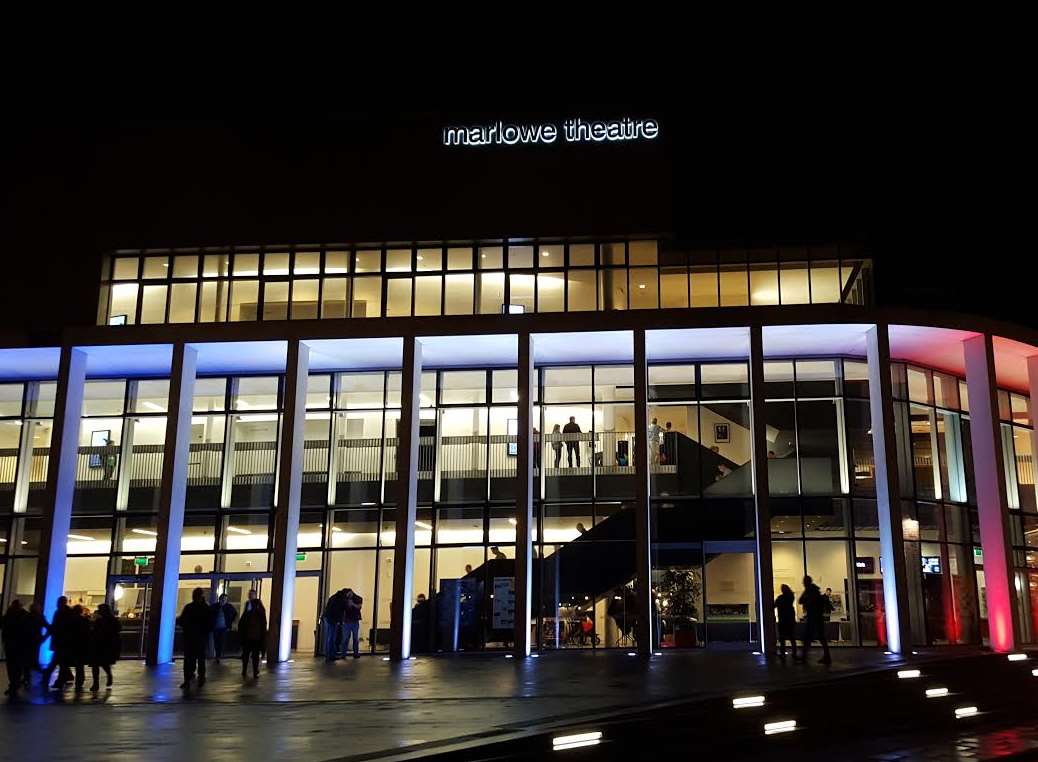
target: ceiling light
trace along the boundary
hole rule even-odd
[[[338,527],[333,526],[331,531],[334,532],[342,532],[342,530]]]
[[[432,530],[433,526],[423,521],[416,521],[415,526],[425,529]]]
[[[141,402],[143,406],[155,411],[161,412],[165,412],[164,408],[157,404],[149,400]]]
[[[645,289],[647,285],[643,284],[639,284],[638,287],[640,289]]]
[[[133,533],[155,537],[159,536],[157,532],[151,530],[136,528],[129,530]]]
[[[516,526],[517,524],[517,520],[514,518],[509,518],[508,521],[511,525]]]
[[[542,250],[542,257],[549,257],[550,255],[550,251],[546,250]]]
[[[423,256],[421,255],[417,255],[417,258],[416,256],[417,261],[423,261]]]
[[[225,529],[229,532],[246,535],[250,535],[253,533],[249,530],[248,530],[228,525]]]
[[[92,537],[69,533],[66,538],[70,539],[84,541],[92,541],[95,539]]]

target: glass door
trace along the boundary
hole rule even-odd
[[[757,608],[755,554],[752,542],[719,542],[704,544],[704,603],[706,626],[706,638],[708,645],[747,645],[757,640]]]
[[[142,581],[141,577],[124,577],[114,576],[109,578],[107,599],[111,602],[113,613],[120,622],[121,658],[142,658],[145,653],[150,607],[151,581]]]

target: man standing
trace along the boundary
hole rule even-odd
[[[206,602],[206,594],[203,588],[195,588],[192,594],[192,601],[185,606],[178,620],[182,629],[184,649],[184,681],[180,687],[185,691],[189,690],[191,681],[194,677],[197,669],[198,677],[198,688],[202,687],[206,681],[206,654],[209,635],[212,629],[212,609]]]
[[[576,456],[576,467],[581,468],[580,444],[579,437],[573,435],[578,435],[582,433],[580,426],[575,422],[575,416],[570,416],[567,424],[562,428],[562,432],[565,436],[567,451],[568,466],[573,469],[574,452]]]
[[[54,687],[59,690],[72,680],[71,659],[70,655],[72,631],[75,623],[73,611],[68,605],[67,597],[61,595],[57,600],[57,606],[50,629],[52,641],[51,646],[53,652],[51,661],[44,671],[43,687],[46,691],[55,667],[58,667],[58,677]]]
[[[226,633],[230,630],[238,615],[237,610],[229,603],[227,594],[220,594],[218,602],[212,605],[213,623],[213,641],[215,660],[219,665],[224,650]]]
[[[650,457],[650,465],[657,468],[660,464],[660,441],[662,430],[658,423],[658,419],[653,417],[648,428],[648,442]]]
[[[343,645],[343,654],[346,654],[350,646],[351,636],[354,659],[359,658],[359,628],[361,617],[362,597],[356,594],[348,587],[344,592],[345,605],[343,619],[344,636]]]
[[[806,661],[808,657],[808,650],[812,641],[817,640],[821,643],[823,650],[823,657],[819,662],[823,664],[831,664],[831,658],[825,630],[824,616],[826,605],[826,600],[818,586],[814,584],[810,575],[803,578],[804,591],[798,601],[805,611],[806,619],[801,661]]]
[[[322,616],[325,636],[325,662],[331,662],[337,659],[340,653],[341,634],[345,609],[345,590],[340,590],[332,594],[326,603]]]

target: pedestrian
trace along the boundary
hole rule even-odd
[[[9,685],[4,694],[12,699],[16,698],[29,666],[31,643],[31,630],[32,622],[29,614],[24,608],[20,600],[14,599],[0,620],[0,629],[5,657]]]
[[[234,622],[238,618],[238,613],[234,606],[228,602],[227,594],[220,594],[218,602],[212,605],[213,621],[213,631],[212,636],[215,660],[219,664],[224,652],[226,633],[231,629]]]
[[[551,444],[554,456],[554,468],[559,470],[561,459],[563,446],[561,429],[560,425],[556,423],[553,428]]]
[[[574,453],[576,457],[576,467],[580,469],[581,465],[580,440],[578,435],[582,433],[580,426],[576,423],[575,416],[570,416],[569,421],[562,429],[562,433],[567,436],[566,440],[567,456],[568,464],[569,468],[573,468]]]
[[[325,640],[325,662],[331,662],[339,658],[344,614],[345,610],[345,590],[339,590],[332,594],[327,601],[322,614],[322,621],[324,626]]]
[[[362,616],[361,611],[363,599],[351,589],[347,588],[344,593],[345,608],[343,618],[343,627],[344,631],[343,650],[344,657],[349,649],[351,637],[352,641],[353,658],[359,658],[359,627]]]
[[[653,417],[647,431],[650,460],[650,466],[657,467],[660,465],[660,440],[663,429],[659,426],[657,417]]]
[[[31,621],[30,634],[30,645],[29,658],[25,666],[24,686],[28,688],[30,684],[32,671],[43,672],[39,661],[39,657],[43,642],[50,636],[50,625],[42,613],[42,609],[38,603],[34,602],[29,606],[28,613]]]
[[[210,633],[212,629],[212,613],[210,607],[206,602],[206,594],[203,588],[194,588],[192,595],[192,601],[185,606],[177,620],[182,629],[184,652],[184,681],[180,687],[186,691],[189,690],[192,679],[198,674],[197,686],[201,688],[206,682],[206,652]]]
[[[57,600],[56,608],[50,626],[52,655],[51,660],[44,671],[43,687],[45,691],[50,686],[50,679],[55,669],[59,671],[54,685],[54,689],[61,690],[72,678],[68,656],[71,623],[73,615],[66,596],[60,596]]]
[[[257,679],[261,652],[264,650],[268,624],[266,612],[262,602],[258,597],[255,589],[251,589],[239,623],[238,631],[242,649],[242,677],[247,677],[247,667],[251,656],[253,677]]]
[[[817,640],[821,643],[823,650],[823,656],[819,663],[826,664],[831,664],[831,657],[825,629],[825,617],[827,600],[810,576],[805,576],[803,580],[804,590],[800,597],[799,602],[805,611],[805,633],[802,645],[802,655],[800,661],[806,661],[808,657],[808,651],[812,641]]]
[[[119,658],[121,651],[120,623],[106,602],[98,605],[90,636],[89,659],[92,672],[92,684],[89,691],[96,693],[99,689],[99,674],[102,669],[106,676],[106,687],[111,687],[113,683],[112,666]]]
[[[793,658],[796,659],[795,625],[796,621],[795,604],[795,595],[792,589],[786,584],[781,584],[781,594],[774,600],[774,607],[777,613],[778,620],[777,635],[779,656],[784,659],[786,655],[785,648],[785,642],[789,641]]]
[[[74,688],[78,692],[85,687],[85,668],[88,660],[92,629],[89,610],[78,604],[72,608],[73,618],[70,622],[69,643],[68,654],[70,670],[74,668],[75,676]]]

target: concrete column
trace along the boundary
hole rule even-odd
[[[220,508],[231,508],[233,485],[233,480],[235,460],[235,415],[232,406],[237,395],[238,379],[233,377],[230,382],[228,409],[224,433],[223,459],[221,466],[221,487]]]
[[[28,495],[31,478],[33,450],[33,439],[35,422],[31,420],[26,420],[21,427],[18,456],[16,470],[16,477],[13,509],[15,513],[21,513],[27,510]],[[39,388],[39,383],[26,384],[28,398],[27,403],[27,410],[31,415],[35,415]]]
[[[650,506],[650,482],[648,448],[647,375],[646,340],[646,329],[635,329],[634,334],[634,408],[635,520],[635,595],[637,603],[636,624],[637,652],[642,656],[651,656],[654,648],[654,608],[652,604],[651,569]]]
[[[393,578],[393,597],[391,603],[390,654],[392,661],[408,660],[411,649],[411,610],[414,558],[414,538],[417,502],[420,398],[422,365],[422,346],[415,337],[404,338],[401,390],[401,407],[396,469],[397,481],[395,543]]]
[[[197,362],[197,349],[184,343],[176,343],[173,349],[157,526],[156,550],[153,566],[146,659],[148,666],[154,666],[172,661],[181,548],[191,435],[191,421]]]
[[[61,350],[49,462],[48,466],[45,508],[42,521],[34,601],[41,606],[48,621],[52,620],[57,604],[57,599],[64,594],[64,581],[67,553],[67,537],[69,533],[78,457],[79,424],[82,411],[87,359],[86,353],[73,347],[63,346]],[[50,648],[48,639],[41,648],[41,662],[50,662]]]
[[[967,339],[963,344],[969,402],[971,438],[985,580],[990,642],[995,651],[1012,651],[1021,641],[1021,625],[1014,601],[1012,553],[1003,455],[1001,441],[992,337],[986,334]]]
[[[534,497],[533,465],[534,461],[533,422],[533,403],[536,387],[536,378],[533,356],[533,337],[527,332],[518,335],[518,371],[516,528],[515,579],[514,583],[515,597],[515,655],[521,658],[529,656],[531,651],[531,637],[530,622],[532,610],[532,565],[533,555],[532,536],[535,520],[533,509]]]
[[[900,488],[898,478],[898,459],[891,385],[889,337],[888,325],[880,324],[869,329],[867,336],[867,357],[877,502],[884,590],[884,612],[888,650],[900,654],[911,650],[912,642],[902,517],[900,507]]]
[[[287,661],[290,655],[296,570],[296,558],[303,473],[306,397],[309,369],[309,347],[298,340],[293,340],[288,343],[277,486],[277,501],[274,519],[272,588],[268,623],[267,660],[268,668],[274,668],[277,663]]]
[[[763,329],[761,325],[755,325],[750,328],[750,356],[749,361],[751,402],[752,469],[755,505],[755,580],[757,587],[757,617],[761,652],[768,658],[774,654],[776,642],[776,629],[773,605],[774,587],[769,479],[768,474],[768,447],[766,429],[763,345]]]

